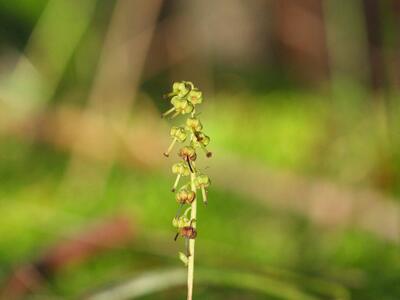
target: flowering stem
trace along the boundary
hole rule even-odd
[[[189,242],[189,251],[190,255],[188,258],[188,276],[187,280],[188,288],[187,300],[192,300],[193,289],[194,273],[194,269],[195,239],[190,239]],[[197,206],[197,201],[196,199],[192,202],[191,207],[191,220],[196,220]],[[190,173],[191,179],[191,191],[196,192],[195,184],[194,182],[196,177],[195,173]],[[196,228],[196,222],[193,222],[193,227]]]
[[[209,186],[210,181],[207,175],[198,172],[195,163],[197,156],[196,148],[202,148],[208,158],[213,154],[206,149],[211,139],[202,131],[203,126],[196,114],[196,105],[202,103],[203,100],[201,91],[194,87],[193,83],[187,81],[173,82],[172,92],[166,95],[167,98],[172,96],[170,103],[174,106],[161,116],[165,117],[170,115],[170,120],[180,115],[191,114],[186,120],[185,125],[179,127],[175,126],[171,128],[170,135],[174,138],[164,155],[168,157],[176,141],[183,143],[187,140],[188,144],[179,150],[178,155],[183,161],[172,166],[172,173],[177,174],[172,190],[172,192],[176,192],[181,176],[190,176],[190,181],[180,187],[175,197],[180,206],[175,217],[171,224],[179,230],[175,238],[176,240],[180,236],[185,237],[186,255],[179,251],[179,257],[186,267],[188,272],[187,281],[188,291],[187,296],[187,300],[192,300],[193,295],[194,275],[194,267],[195,239],[197,235],[196,224],[197,200],[201,189],[203,201],[207,205],[207,191],[204,189]],[[190,204],[183,214],[181,215],[183,205]],[[187,139],[189,133],[191,139]]]

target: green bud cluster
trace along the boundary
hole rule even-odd
[[[185,238],[186,240],[193,239],[197,236],[195,216],[195,210],[191,210],[196,207],[197,192],[201,191],[202,200],[207,205],[207,189],[211,183],[209,177],[199,171],[195,164],[197,157],[197,149],[202,149],[205,153],[207,157],[211,157],[211,153],[206,149],[210,142],[210,137],[203,132],[203,125],[196,114],[196,106],[203,102],[202,92],[193,85],[193,83],[186,81],[182,81],[173,83],[171,92],[166,95],[169,100],[172,107],[161,116],[166,117],[171,115],[171,119],[179,115],[189,115],[182,126],[173,126],[170,131],[172,141],[164,155],[168,158],[176,142],[187,144],[180,148],[177,153],[180,161],[172,166],[172,172],[176,177],[172,190],[175,194],[175,199],[180,207],[172,223],[178,232],[176,237],[180,236]],[[191,179],[178,188],[180,181],[182,177],[188,177]],[[181,208],[188,206],[183,214],[180,213]],[[187,248],[187,259],[190,255]],[[182,252],[180,256],[182,260]],[[190,216],[187,215],[191,212]]]
[[[185,114],[194,113],[196,105],[202,103],[202,92],[195,88],[191,82],[181,81],[183,82],[175,82],[172,87],[172,92],[166,95],[167,97],[171,97],[170,102],[173,106],[161,116],[166,117],[172,113],[174,113],[171,118],[178,116],[180,114],[184,115]]]

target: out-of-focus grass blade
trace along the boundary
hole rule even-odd
[[[76,48],[92,17],[96,0],[90,0],[80,1],[78,7],[75,2],[66,0],[50,0],[47,5],[37,23],[31,35],[24,54],[21,57],[12,75],[0,82],[0,99],[19,111],[29,112],[39,107],[48,101],[53,94],[58,84],[70,58]]]
[[[149,272],[143,273],[135,278],[112,288],[86,298],[89,300],[111,300],[134,299],[173,287],[184,284],[186,281],[186,271],[183,267],[179,269],[157,270]]]
[[[247,272],[216,270],[198,268],[196,271],[196,283],[205,286],[220,286],[246,290],[259,293],[280,299],[295,300],[314,300],[321,299],[305,292],[293,284],[277,280],[258,274]],[[186,284],[186,269],[180,269],[158,270],[144,273],[135,278],[120,285],[88,297],[89,300],[113,300],[134,299],[168,289],[174,287]]]

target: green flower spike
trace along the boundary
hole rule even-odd
[[[167,158],[173,147],[176,142],[177,141],[181,142],[181,143],[185,141],[187,136],[185,129],[182,127],[177,127],[175,126],[171,128],[170,132],[170,136],[173,137],[173,140],[170,145],[166,152],[164,152],[164,154]]]
[[[198,155],[197,149],[202,148],[205,152],[207,157],[211,157],[211,153],[206,148],[210,141],[210,138],[202,132],[203,126],[198,116],[197,109],[198,105],[202,103],[203,99],[202,92],[193,85],[193,83],[186,81],[182,81],[173,83],[172,92],[166,95],[170,100],[172,107],[161,116],[165,117],[171,115],[171,119],[180,115],[187,115],[186,119],[180,127],[172,127],[170,134],[173,139],[170,145],[164,155],[168,157],[177,141],[185,144],[178,150],[178,155],[182,160],[172,166],[172,172],[177,176],[171,191],[175,192],[183,175],[191,178],[179,188],[175,195],[175,199],[179,205],[176,217],[172,220],[172,224],[177,230],[175,238],[181,237],[185,240],[186,250],[186,254],[179,251],[179,258],[184,263],[187,268],[187,285],[188,289],[187,300],[193,300],[194,267],[195,239],[197,235],[196,225],[198,194],[201,189],[202,193],[203,202],[207,204],[207,194],[206,189],[210,184],[210,179],[205,175],[200,173],[195,164]],[[186,207],[186,209],[182,215],[181,210]]]
[[[186,164],[182,163],[177,163],[172,166],[172,173],[177,175],[175,182],[172,189],[172,192],[175,192],[177,186],[178,186],[181,176],[186,176],[190,175],[190,170]]]
[[[210,180],[208,176],[203,174],[201,174],[196,177],[194,182],[196,187],[196,189],[201,189],[202,193],[203,200],[204,204],[207,204],[207,193],[206,188],[211,184]]]

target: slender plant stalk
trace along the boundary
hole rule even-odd
[[[172,97],[170,101],[173,107],[161,116],[165,117],[174,112],[171,118],[181,115],[190,114],[183,126],[173,126],[170,131],[170,136],[174,139],[164,154],[168,158],[176,142],[182,143],[188,140],[188,144],[179,150],[178,155],[182,160],[172,166],[172,172],[177,175],[172,190],[176,195],[175,197],[179,205],[176,216],[173,220],[173,226],[177,228],[178,232],[175,237],[175,241],[180,236],[185,239],[186,249],[186,254],[179,251],[179,257],[187,268],[187,300],[192,300],[193,296],[194,274],[195,240],[197,233],[196,227],[197,217],[197,204],[198,196],[202,195],[204,204],[207,204],[206,193],[206,189],[210,184],[210,180],[205,174],[201,174],[194,164],[197,157],[196,149],[203,149],[206,157],[211,157],[211,153],[205,148],[209,144],[210,138],[202,132],[203,126],[197,117],[195,107],[202,102],[202,93],[190,82],[183,81],[174,83],[172,92],[167,94],[167,97]],[[178,188],[181,179],[190,175],[190,181]],[[181,210],[186,204],[187,208],[182,215]],[[190,210],[190,218],[187,217]],[[201,193],[196,192],[201,189]]]
[[[188,291],[187,300],[192,300],[193,291],[194,275],[194,267],[195,243],[195,239],[190,239],[189,242],[189,251],[191,255],[189,256],[188,261],[188,275],[187,279]],[[197,201],[196,199],[192,202],[191,207],[191,220],[196,220],[197,214]],[[196,177],[195,173],[191,173],[191,190],[196,193],[195,182],[195,177]],[[193,227],[196,228],[196,222],[194,222]]]

